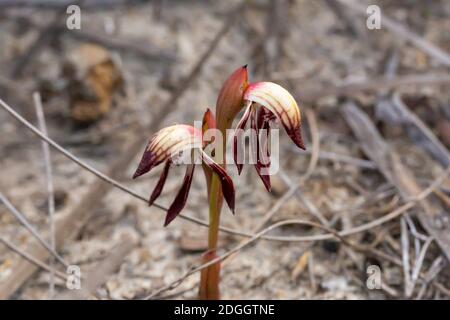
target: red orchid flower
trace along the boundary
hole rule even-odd
[[[226,130],[231,128],[234,119],[241,109],[245,108],[243,116],[238,123],[234,138],[234,161],[237,166],[240,175],[243,165],[237,162],[239,136],[250,118],[250,126],[256,134],[251,135],[251,145],[252,153],[257,155],[255,167],[266,188],[270,191],[270,176],[261,169],[270,167],[270,156],[269,139],[272,122],[279,120],[290,137],[297,146],[304,149],[301,133],[301,117],[299,108],[294,99],[287,90],[276,84],[270,82],[248,83],[247,67],[243,66],[234,71],[224,83],[219,93],[216,104],[216,116],[208,109],[204,115],[201,130],[188,125],[176,125],[162,129],[151,138],[146,148],[139,165],[133,177],[136,178],[148,172],[154,167],[164,162],[165,166],[149,200],[150,206],[161,193],[171,165],[178,163],[185,151],[189,151],[190,158],[182,186],[168,210],[165,222],[165,227],[177,216],[185,205],[191,184],[196,160],[201,160],[207,184],[209,211],[208,251],[204,256],[204,261],[210,261],[217,256],[217,248],[220,220],[220,215],[223,198],[234,214],[235,190],[231,179],[226,172],[226,159],[225,154],[227,138]],[[200,299],[219,299],[220,262],[217,262],[202,270],[199,294]],[[222,136],[212,135],[209,130]],[[211,149],[211,158],[207,153]]]
[[[238,149],[238,144],[241,140],[241,135],[250,117],[250,125],[255,134],[251,136],[251,148],[256,157],[255,167],[265,186],[268,191],[271,189],[270,176],[262,173],[261,170],[264,167],[270,167],[269,139],[271,124],[277,120],[281,123],[292,140],[299,148],[305,149],[301,134],[301,117],[300,110],[295,100],[289,92],[279,85],[271,82],[260,82],[248,85],[243,95],[246,106],[244,113],[237,126],[234,138],[234,161],[240,175],[243,165],[238,160],[238,154],[243,148]],[[266,136],[261,139],[259,131],[264,128]]]
[[[165,183],[171,165],[174,164],[185,151],[190,151],[191,156],[190,161],[187,167],[183,183],[174,201],[168,209],[164,225],[165,227],[178,215],[185,205],[187,199],[191,184],[196,162],[195,156],[200,157],[203,164],[219,176],[225,200],[234,214],[235,192],[233,182],[224,169],[220,166],[203,151],[202,131],[192,126],[186,125],[174,125],[165,128],[157,132],[150,140],[143,154],[142,158],[136,171],[133,176],[133,179],[138,177],[148,172],[154,167],[164,162],[165,165],[158,182],[151,195],[149,201],[151,206],[161,193]]]

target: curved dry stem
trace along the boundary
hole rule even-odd
[[[6,208],[36,239],[39,243],[65,267],[67,268],[69,265],[55,250],[39,233],[28,221],[23,214],[16,209],[10,201],[6,198],[2,192],[0,192],[0,200]]]
[[[107,176],[81,160],[54,141],[46,136],[38,129],[21,116],[0,98],[0,106],[21,123],[41,139],[45,141],[56,150],[80,166],[104,181],[114,186],[137,199],[147,202],[147,198],[141,195],[117,181]],[[407,202],[390,213],[384,216],[370,222],[351,229],[337,233],[342,237],[362,232],[381,225],[398,217],[408,210],[414,207],[420,201],[426,198],[440,186],[447,178],[450,173],[450,165],[444,172],[416,197]],[[261,239],[273,241],[290,242],[305,242],[327,240],[333,238],[333,234],[328,233],[324,234],[295,237],[273,236],[262,236]],[[253,234],[221,226],[218,230],[232,235],[250,238],[256,235]],[[183,219],[208,228],[208,222],[185,214],[178,215]],[[166,212],[168,209],[154,202],[154,206]]]
[[[47,192],[48,202],[48,210],[50,229],[50,240],[49,240],[51,248],[56,252],[55,224],[55,199],[54,192],[52,167],[50,155],[50,149],[47,142],[42,140],[42,148],[45,167],[45,172]],[[39,126],[40,130],[48,137],[46,122],[42,104],[41,96],[39,92],[34,92],[33,95],[34,104]],[[52,271],[50,277],[49,292],[49,296],[52,297],[54,296],[55,288],[55,276]],[[51,261],[49,265],[54,266],[54,261]]]
[[[1,236],[0,237],[0,243],[2,243],[8,248],[15,252],[19,255],[24,259],[44,270],[56,275],[57,276],[63,280],[67,280],[67,275],[63,273],[53,269],[52,267],[23,251],[15,245],[6,239]]]
[[[234,248],[219,256],[197,267],[192,268],[183,276],[174,281],[168,285],[161,288],[146,297],[145,299],[151,299],[156,296],[165,291],[171,290],[178,286],[186,279],[190,276],[218,262],[221,262],[241,250],[245,247],[259,239],[265,234],[277,228],[287,225],[300,225],[314,227],[330,233],[334,237],[345,244],[350,246],[355,247],[355,245],[349,242],[341,236],[340,237],[339,233],[330,228],[326,227],[314,222],[297,219],[288,219],[290,220],[285,220],[275,223],[252,236],[251,238],[241,243]]]

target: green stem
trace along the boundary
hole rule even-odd
[[[217,175],[213,173],[211,185],[211,189],[209,207],[209,223],[208,246],[208,250],[216,250],[217,246],[218,239],[218,235],[220,220],[221,202],[220,200],[222,195],[221,192],[221,186],[220,181]]]
[[[211,179],[211,183],[209,193],[209,223],[208,246],[209,250],[216,250],[217,246],[219,230],[220,220],[220,214],[222,206],[223,201],[223,197],[220,180],[219,176],[213,172]],[[224,122],[219,122],[220,120],[218,117],[218,128],[222,135],[223,139],[221,148],[222,153],[221,157],[219,154],[219,159],[222,159],[222,163],[221,166],[226,170],[226,129],[230,124],[229,122],[225,122],[223,127],[219,126]]]
[[[219,229],[222,198],[221,186],[219,178],[216,174],[213,174],[211,180],[209,199],[209,217],[208,250],[203,256],[203,264],[216,258]],[[218,262],[202,270],[201,274],[199,292],[199,299],[204,300],[216,300],[220,299],[220,292],[219,288],[220,276],[220,262]]]
[[[208,242],[208,252],[203,257],[205,263],[217,257],[216,253],[217,249],[219,232],[220,216],[223,200],[223,196],[220,179],[215,173],[212,173],[209,191],[209,219]],[[216,300],[220,299],[220,292],[219,288],[220,278],[220,262],[218,262],[202,270],[200,283],[199,298],[203,300]],[[226,141],[222,144],[223,158],[225,160],[225,149]],[[223,161],[222,167],[226,167],[225,161]]]

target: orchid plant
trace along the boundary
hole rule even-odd
[[[270,149],[268,136],[274,122],[280,122],[291,139],[298,147],[304,149],[301,133],[301,117],[300,110],[295,100],[289,92],[279,85],[271,82],[248,83],[247,66],[243,66],[230,75],[221,88],[216,104],[216,117],[208,108],[204,115],[201,129],[188,125],[180,124],[167,127],[157,132],[148,143],[133,178],[141,176],[160,164],[164,163],[164,167],[158,182],[150,196],[149,205],[152,205],[161,193],[171,166],[179,162],[180,157],[188,155],[188,162],[183,184],[167,212],[164,227],[174,220],[185,206],[190,188],[196,163],[201,164],[205,175],[209,204],[209,219],[208,250],[203,256],[203,262],[208,262],[217,257],[217,248],[221,209],[224,199],[231,211],[235,212],[235,189],[232,180],[227,172],[225,156],[227,141],[227,130],[231,129],[234,119],[244,109],[243,114],[237,125],[233,139],[233,158],[240,175],[243,165],[239,157],[242,144],[242,133],[250,118],[250,127],[257,133],[251,137],[250,145],[256,157],[255,168],[267,190],[270,191],[270,175],[261,169],[270,167]],[[199,299],[219,299],[220,261],[202,270],[200,282]],[[217,133],[207,140],[207,133],[212,129]],[[260,131],[265,137],[261,142]],[[206,149],[211,150],[209,155]]]

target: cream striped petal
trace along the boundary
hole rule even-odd
[[[284,127],[291,138],[300,148],[304,148],[301,136],[301,117],[300,110],[295,100],[289,92],[279,85],[271,82],[260,82],[258,83],[250,84],[244,94],[244,99],[250,101],[257,103],[269,110],[277,117]]]
[[[151,168],[176,155],[180,152],[187,149],[200,148],[202,147],[202,135],[200,130],[192,126],[186,125],[173,125],[160,130],[152,137],[146,148],[139,165],[133,177],[135,178],[151,170]]]

